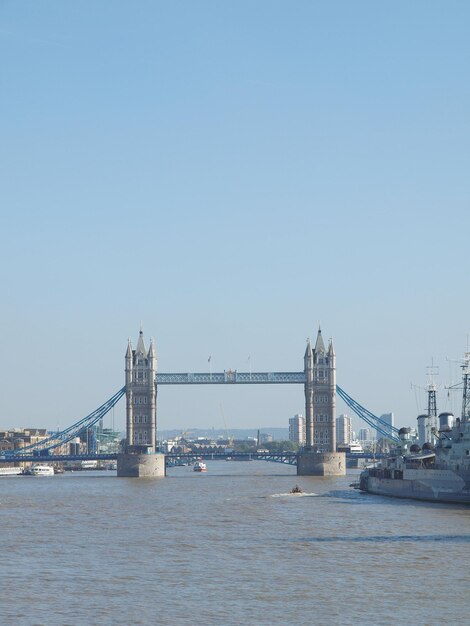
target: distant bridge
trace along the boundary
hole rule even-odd
[[[165,454],[166,463],[167,467],[172,467],[191,464],[200,459],[205,460],[246,461],[259,460],[297,466],[297,452],[280,452],[276,453],[264,452],[208,452],[198,453],[169,453]],[[28,455],[18,454],[9,454],[0,456],[0,464],[20,462],[45,463],[92,461],[113,461],[117,460],[118,453],[109,453],[107,454],[77,454],[73,455],[45,454]],[[385,458],[388,454],[380,453],[351,453],[347,452],[346,459],[367,459],[371,460]]]
[[[173,453],[166,454],[166,462],[168,467],[191,464],[198,460],[207,460],[246,461],[259,460],[292,465],[296,467],[298,454],[297,452],[280,452],[276,453],[270,452],[208,452],[204,453],[187,453],[183,454]],[[371,460],[384,458],[389,455],[385,453],[362,453],[346,452],[346,459],[367,459]]]
[[[187,453],[183,454],[173,453],[166,454],[166,462],[168,467],[191,464],[200,459],[207,460],[221,460],[237,462],[238,461],[244,461],[261,460],[292,465],[297,465],[297,453],[293,452],[281,452],[277,453],[263,452],[208,452],[204,453]]]
[[[35,463],[49,463],[83,461],[112,461],[117,459],[117,453],[99,454],[73,454],[69,455],[53,454],[48,455],[48,454],[35,455],[31,454],[27,455],[13,453],[0,456],[0,464],[9,463],[30,462]]]

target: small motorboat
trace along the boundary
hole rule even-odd
[[[197,461],[193,467],[193,471],[198,472],[206,472],[207,469],[206,464],[201,461]]]
[[[292,494],[302,494],[303,492],[302,488],[297,485],[293,487],[290,492]]]

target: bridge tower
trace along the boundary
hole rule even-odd
[[[319,328],[313,356],[313,384],[314,422],[313,449],[322,452],[336,452],[335,394],[336,384],[336,357],[331,338],[326,351],[320,328]]]
[[[146,349],[142,331],[140,331],[136,349],[132,350],[132,345],[129,338],[125,359],[126,366],[125,370],[126,378],[126,410],[127,444],[128,450],[133,449],[141,452],[146,451],[155,452],[156,448],[156,387],[157,359],[152,339],[148,352]]]
[[[136,477],[159,476],[165,475],[165,462],[164,455],[157,453],[156,438],[156,389],[157,357],[152,339],[147,352],[142,331],[141,329],[135,351],[129,338],[125,359],[126,401],[126,449],[124,454],[118,456],[118,476]]]
[[[331,338],[326,350],[320,327],[319,329],[313,351],[309,339],[304,357],[306,434],[306,445],[304,451],[299,454],[297,470],[298,475],[344,475],[346,469],[345,454],[336,452],[336,430],[335,409],[336,387],[336,356]]]

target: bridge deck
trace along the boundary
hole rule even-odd
[[[304,384],[306,379],[304,372],[238,372],[235,370],[230,370],[219,373],[157,373],[156,378],[157,385],[207,384]]]
[[[261,460],[284,463],[295,465],[297,462],[297,452],[281,452],[277,453],[261,452],[198,452],[180,454],[176,453],[169,453],[165,454],[167,465],[174,465],[181,461],[189,462],[197,458],[201,458],[205,460]],[[11,453],[0,456],[0,465],[7,463],[23,462],[44,463],[90,460],[117,460],[117,453],[100,454],[62,455],[57,454],[41,455],[25,455]],[[354,458],[359,459],[377,460],[389,456],[385,453],[372,453],[365,452],[361,453],[346,453],[346,457],[350,459]]]

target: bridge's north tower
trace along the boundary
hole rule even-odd
[[[125,359],[126,401],[126,428],[127,432],[125,453],[118,455],[117,476],[130,477],[152,477],[165,475],[165,456],[156,451],[156,388],[157,358],[155,349],[152,339],[147,352],[142,331],[141,329],[135,351],[129,339]]]
[[[132,449],[136,451],[155,452],[156,448],[156,386],[155,382],[157,370],[157,361],[155,349],[151,339],[148,352],[146,349],[142,331],[140,331],[136,349],[132,350],[132,345],[129,338],[125,359],[126,395],[126,412],[127,440],[128,452]]]

